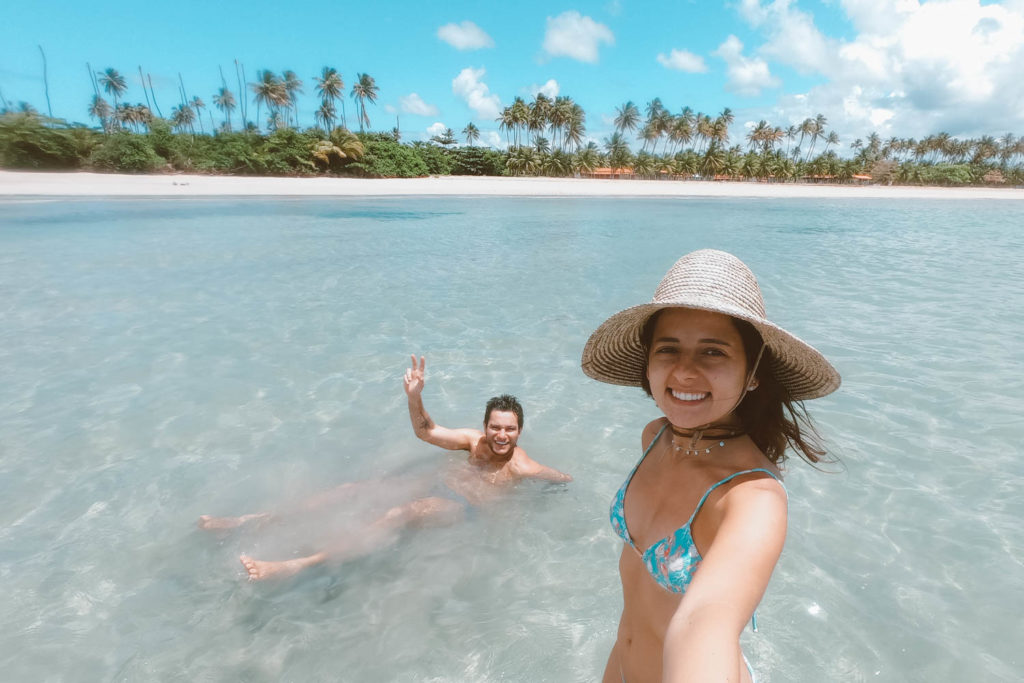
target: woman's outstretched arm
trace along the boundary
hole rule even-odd
[[[742,680],[744,665],[738,643],[741,631],[750,620],[763,595],[783,547],[786,533],[787,499],[782,485],[770,477],[739,482],[730,488],[712,510],[703,510],[702,514],[710,512],[720,519],[716,534],[669,624],[663,651],[663,681],[675,683],[737,682]]]

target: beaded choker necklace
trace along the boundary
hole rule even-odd
[[[672,442],[675,451],[684,455],[690,455],[709,454],[714,446],[725,447],[725,441],[745,435],[744,431],[737,429],[710,427],[703,429],[680,429],[672,425],[673,438]],[[704,440],[716,440],[717,442],[703,448],[698,448],[698,443]]]

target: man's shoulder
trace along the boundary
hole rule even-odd
[[[528,456],[525,450],[518,446],[517,445],[509,463],[509,467],[515,470],[527,471],[537,467],[538,463]]]
[[[462,428],[458,430],[468,438],[470,444],[468,450],[473,457],[479,455],[480,447],[484,437],[484,433],[479,430],[471,428]]]

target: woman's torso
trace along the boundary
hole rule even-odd
[[[645,454],[617,496],[620,515],[617,523],[613,504],[613,527],[625,541],[619,563],[624,603],[616,647],[620,665],[629,681],[660,680],[663,641],[668,624],[684,595],[690,579],[699,569],[701,557],[714,542],[722,514],[721,498],[737,483],[754,478],[780,477],[778,470],[748,439],[713,451],[706,457],[676,456],[671,443],[671,432],[666,431],[667,422],[662,419],[651,423],[644,431]]]

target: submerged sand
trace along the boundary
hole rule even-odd
[[[503,196],[554,197],[728,197],[791,198],[871,198],[1024,200],[1024,189],[998,188],[963,188],[832,185],[660,180],[607,180],[564,178],[532,178],[449,176],[408,179],[294,178],[199,175],[129,175],[76,172],[58,173],[0,171],[0,197],[134,197],[271,196]]]

